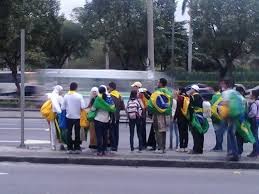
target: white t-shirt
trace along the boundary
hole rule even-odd
[[[83,96],[77,93],[72,93],[74,94],[66,94],[64,98],[64,102],[62,106],[62,110],[66,110],[66,117],[70,119],[80,119],[80,117],[81,109],[85,109],[86,107],[83,97]]]

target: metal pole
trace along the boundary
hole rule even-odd
[[[21,138],[20,147],[23,148],[25,147],[24,138],[24,118],[25,100],[25,93],[24,86],[25,78],[24,80],[25,66],[25,31],[23,28],[21,31],[21,81],[20,98],[20,102],[21,120]]]
[[[173,4],[172,13],[173,11],[172,16],[172,45],[171,60],[171,66],[174,71],[175,67],[175,63],[174,65],[175,55],[175,0],[173,0]]]
[[[190,0],[190,7],[189,14],[190,18],[189,25],[189,32],[188,47],[188,72],[191,73],[192,71],[192,56],[193,58],[192,54],[193,38],[193,30],[192,25],[193,21],[192,14],[192,0]]]
[[[147,21],[148,45],[148,58],[150,62],[150,68],[153,72],[155,70],[154,53],[154,37],[153,20],[153,0],[147,0]]]
[[[109,52],[109,48],[108,44],[105,44],[105,62],[106,60],[105,65],[106,63],[105,67],[106,69],[110,69],[110,65]]]

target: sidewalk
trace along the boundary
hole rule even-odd
[[[96,157],[96,154],[88,149],[84,150],[82,154],[78,155],[69,155],[64,152],[60,151],[51,151],[48,147],[36,146],[36,145],[26,149],[24,149],[13,147],[0,147],[0,162],[26,162],[33,163],[56,164],[68,164],[91,165],[123,166],[142,167],[140,166],[151,167],[169,167],[192,168],[207,168],[230,169],[259,169],[259,159],[251,159],[246,157],[242,157],[241,161],[237,162],[227,162],[225,156],[224,152],[219,153],[213,152],[207,152],[202,155],[189,155],[185,153],[177,153],[174,151],[169,151],[164,155],[160,154],[156,154],[150,151],[144,151],[141,153],[130,153],[129,150],[120,150],[119,152],[106,157]]]

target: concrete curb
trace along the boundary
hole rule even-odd
[[[94,157],[90,158],[83,158],[77,157],[73,158],[65,157],[61,158],[45,157],[32,157],[24,156],[26,157],[16,156],[0,156],[0,162],[26,162],[30,163],[51,164],[65,164],[86,165],[109,166],[118,166],[141,167],[161,167],[190,168],[199,168],[222,169],[254,169],[259,170],[259,163],[247,162],[238,162],[216,161],[194,161],[172,160],[162,160],[154,159],[156,160],[138,159],[130,159],[108,158],[98,158]]]

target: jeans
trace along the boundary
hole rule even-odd
[[[111,146],[113,151],[117,151],[118,150],[119,138],[119,121],[114,121],[116,122],[112,122],[111,125]]]
[[[223,150],[223,141],[225,132],[227,128],[227,127],[226,123],[222,121],[223,122],[217,123],[215,124],[214,122],[213,126],[215,131],[216,139],[216,144],[214,148],[216,150]]]
[[[204,134],[200,134],[196,129],[192,128],[191,132],[192,132],[194,144],[193,147],[193,151],[196,153],[202,154],[203,153],[204,141]]]
[[[68,149],[69,150],[80,150],[80,146],[81,142],[80,137],[80,119],[68,119],[67,117],[67,125],[68,129],[67,133],[67,137],[68,145],[67,143]],[[75,134],[75,141],[72,140],[72,132],[74,126]]]
[[[98,121],[95,120],[94,122],[96,134],[97,144],[97,149],[98,153],[105,153],[105,151],[107,151],[108,134],[109,123],[105,123]]]
[[[135,125],[137,129],[137,133],[139,141],[139,150],[142,150],[143,148],[142,134],[141,130],[140,121],[141,123],[140,119],[131,119],[129,120],[130,134],[130,147],[132,152],[134,149],[134,137]]]
[[[141,124],[140,123],[142,137],[143,145],[143,147],[147,148],[145,147],[147,147],[147,143],[146,130],[146,117],[142,117],[140,120]]]
[[[187,120],[183,118],[184,119],[180,119],[178,118],[177,122],[179,131],[180,147],[181,148],[187,148],[188,146],[189,135],[188,130],[188,122]]]
[[[169,148],[172,149],[173,149],[173,132],[175,133],[175,137],[176,143],[175,148],[177,149],[179,145],[179,132],[178,128],[177,123],[176,121],[171,121],[170,126],[170,144]]]
[[[227,135],[229,150],[229,154],[232,154],[234,156],[238,156],[239,151],[238,146],[236,135],[236,125],[234,119],[230,119],[228,122],[228,131]]]
[[[251,126],[252,132],[254,136],[256,141],[253,145],[253,151],[251,152],[259,154],[259,147],[258,132],[259,120],[255,120],[257,119],[256,118],[252,119]]]

